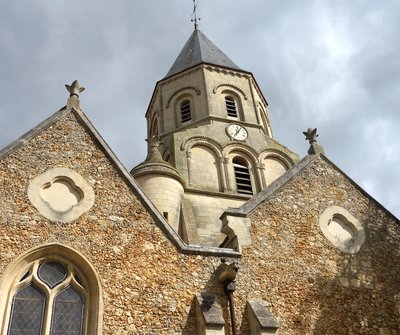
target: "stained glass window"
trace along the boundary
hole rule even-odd
[[[84,289],[81,282],[78,278],[73,266],[67,267],[63,264],[54,260],[50,260],[40,264],[38,260],[30,266],[32,276],[29,276],[29,271],[21,276],[20,285],[27,285],[17,290],[13,298],[11,308],[9,325],[7,335],[83,335],[85,300]],[[49,329],[43,325],[50,325]],[[35,274],[34,269],[38,269]]]
[[[65,266],[57,262],[53,261],[50,261],[40,265],[38,272],[39,278],[44,282],[51,288],[53,288],[60,283],[66,278],[67,272]]]
[[[44,294],[32,284],[17,291],[13,299],[8,335],[40,335],[42,326],[43,314],[45,302]]]
[[[58,293],[55,299],[53,309],[52,325],[51,330],[51,335],[63,335],[65,334],[78,335],[82,334],[83,308],[83,300],[81,295],[75,290],[70,286]]]

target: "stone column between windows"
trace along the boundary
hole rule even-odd
[[[159,129],[161,134],[164,134],[165,132],[165,122],[164,115],[166,111],[163,107],[163,86],[165,85],[160,85],[160,90],[159,107],[157,112],[159,119],[158,118],[159,125]]]
[[[226,170],[224,164],[224,159],[221,155],[219,158],[218,156],[219,168],[218,175],[220,176],[221,180],[222,191],[224,192],[228,189],[228,185],[226,177]]]
[[[224,191],[232,191],[232,188],[229,176],[229,172],[228,167],[229,159],[226,157],[221,157],[220,160],[223,167],[223,178],[226,189],[224,186]]]
[[[192,185],[191,167],[191,151],[189,150],[187,150],[186,154],[187,164],[188,178],[188,182],[190,188]]]
[[[267,184],[266,186],[265,171],[265,164],[263,163],[257,163],[256,168],[258,180],[260,181],[261,190],[260,191],[265,188],[266,188]]]

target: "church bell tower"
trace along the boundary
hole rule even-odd
[[[268,104],[252,73],[241,69],[200,31],[195,24],[195,29],[189,38],[165,77],[157,83],[146,114],[149,151],[146,161],[134,168],[131,172],[146,193],[158,209],[166,218],[172,227],[187,243],[211,246],[218,246],[222,241],[220,214],[229,207],[239,207],[285,172],[298,161],[298,155],[289,150],[274,139],[268,112]]]

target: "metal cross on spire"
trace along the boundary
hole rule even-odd
[[[202,19],[197,17],[197,10],[198,0],[193,0],[193,9],[191,22],[194,22],[194,27],[196,31],[198,27],[198,21],[199,21]]]

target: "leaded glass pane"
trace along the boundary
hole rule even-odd
[[[50,335],[82,335],[83,315],[83,309],[84,305],[82,296],[75,290],[69,285],[67,288],[57,294],[54,301],[51,328]]]
[[[44,305],[44,294],[32,284],[18,291],[13,298],[12,309],[9,326],[8,335],[40,335],[41,333]]]
[[[63,281],[66,277],[67,273],[65,266],[57,262],[53,261],[49,261],[41,265],[40,266],[38,270],[38,275],[40,279],[44,282],[51,288],[55,287],[57,285]]]

